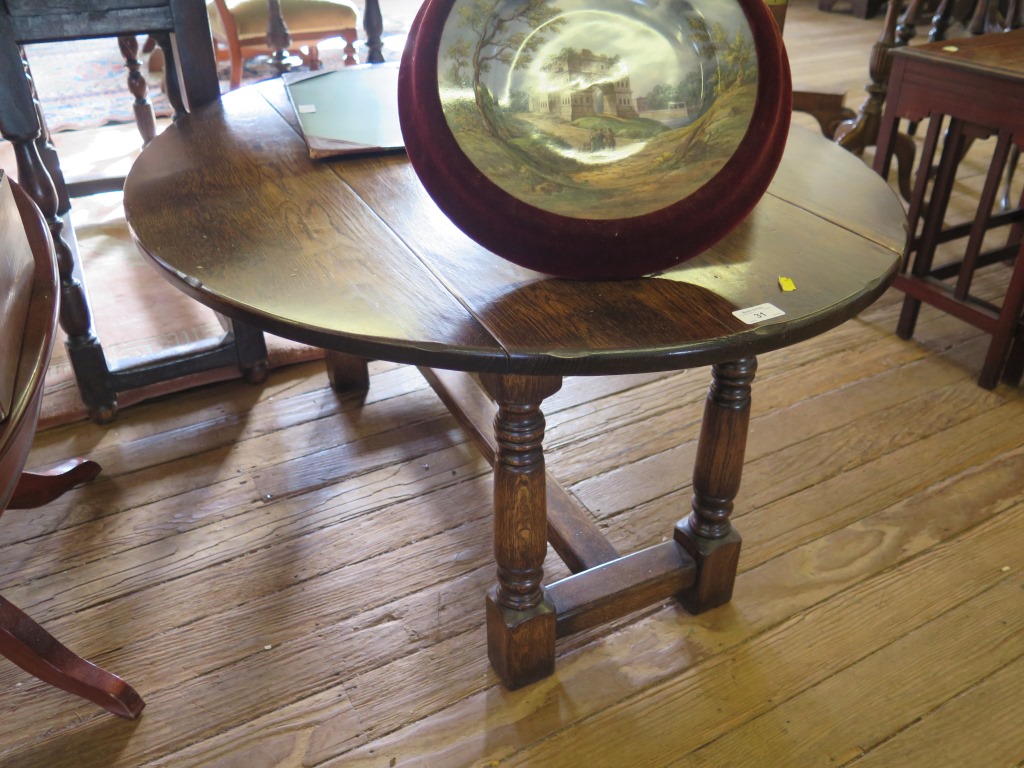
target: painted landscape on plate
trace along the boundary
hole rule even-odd
[[[746,134],[754,107],[757,84],[756,52],[746,17],[736,0],[643,0],[457,0],[443,29],[438,65],[441,102],[449,126],[461,148],[474,165],[506,192],[540,209],[577,219],[625,219],[658,210],[694,193],[722,168]]]

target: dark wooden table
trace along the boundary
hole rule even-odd
[[[516,688],[553,672],[556,639],[675,594],[694,613],[722,604],[731,598],[741,539],[728,522],[741,475],[757,354],[789,345],[828,330],[853,316],[883,292],[898,268],[905,239],[904,209],[883,181],[856,158],[817,135],[794,128],[781,170],[752,215],[713,249],[656,279],[592,283],[550,279],[502,260],[468,240],[435,208],[403,154],[311,162],[281,84],[272,81],[228,94],[221,102],[184,117],[152,142],[133,167],[125,187],[125,212],[140,248],[172,284],[212,308],[277,334],[333,350],[327,358],[335,387],[367,386],[365,357],[418,365],[494,465],[494,545],[498,581],[487,597],[488,656],[507,687]],[[561,387],[562,377],[678,369],[712,365],[712,378],[694,473],[693,507],[667,542],[624,557],[601,535],[591,517],[544,471],[542,401]],[[542,568],[548,539],[575,575],[543,587]],[[733,312],[770,304],[785,314],[744,323]],[[792,277],[797,290],[782,292],[779,276]]]

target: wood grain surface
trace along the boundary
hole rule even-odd
[[[731,234],[707,252],[656,279],[590,282],[551,279],[508,263],[468,240],[436,209],[404,157],[396,155],[317,162],[309,160],[279,82],[229,93],[220,103],[185,117],[155,140],[134,165],[125,188],[125,211],[139,245],[177,287],[214,308],[286,336],[349,353],[439,367],[548,375],[601,374],[702,365],[785,346],[824,331],[851,317],[881,293],[896,270],[905,239],[901,206],[884,183],[859,162],[820,137],[798,128],[792,132],[778,184]],[[773,320],[747,326],[731,312],[768,302],[786,313]],[[840,176],[859,204],[851,208],[825,202],[824,187]],[[798,290],[781,292],[778,276],[791,276]]]
[[[489,465],[414,368],[372,361],[366,396],[333,393],[321,364],[278,370],[260,387],[230,382],[127,408],[112,428],[82,423],[46,431],[36,439],[30,466],[85,452],[104,465],[104,476],[31,515],[8,514],[0,527],[0,589],[77,650],[124,675],[149,702],[141,720],[129,725],[33,681],[9,664],[0,669],[0,763],[25,768],[427,767],[432,768],[724,765],[757,768],[953,765],[977,768],[1020,765],[1024,750],[1019,613],[1024,519],[1024,399],[1019,388],[979,389],[973,379],[987,342],[982,333],[943,313],[923,308],[913,342],[893,334],[902,296],[891,291],[849,323],[802,343],[759,356],[743,480],[732,519],[745,535],[733,601],[694,618],[670,601],[557,641],[557,674],[533,687],[507,693],[486,663],[482,595],[492,582]],[[545,404],[547,470],[594,511],[594,522],[622,552],[663,543],[690,502],[692,461],[709,378],[704,370],[570,378]],[[814,0],[792,0],[785,30],[796,81],[813,88],[841,84],[854,105],[864,98],[868,53],[882,22],[817,11]],[[986,165],[969,157],[953,206],[968,215]],[[1002,270],[977,286],[988,297],[998,295]],[[569,574],[550,551],[544,569],[552,579]],[[831,196],[856,207],[837,179]]]

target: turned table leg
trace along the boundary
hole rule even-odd
[[[561,378],[514,375],[480,374],[481,383],[498,405],[494,426],[498,449],[494,469],[494,547],[498,583],[488,594],[486,604],[488,654],[492,665],[508,689],[518,688],[551,674],[554,669],[556,629],[556,615],[541,583],[547,546],[546,491],[543,449],[544,418],[539,406],[543,400],[561,388]]]
[[[694,470],[692,513],[677,524],[674,533],[675,539],[697,563],[697,582],[678,597],[691,613],[698,613],[726,603],[731,599],[741,543],[740,535],[733,530],[729,519],[740,483],[749,422],[751,385],[756,369],[756,359],[752,357],[712,366],[712,381],[707,397]]]

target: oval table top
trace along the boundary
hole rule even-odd
[[[710,250],[659,276],[627,281],[583,282],[550,278],[512,264],[481,248],[455,228],[431,201],[403,153],[311,161],[282,84],[278,79],[229,93],[220,101],[183,118],[152,140],[129,172],[124,195],[125,213],[138,246],[174,285],[213,309],[281,336],[363,357],[458,370],[545,375],[594,375],[686,368],[748,357],[804,340],[849,319],[884,292],[898,268],[906,239],[905,210],[888,185],[859,159],[810,131],[794,126],[779,172],[750,216]],[[769,304],[782,314],[747,323],[733,312]],[[796,290],[780,290],[781,276],[792,278]],[[629,258],[629,243],[622,243],[622,258]]]

